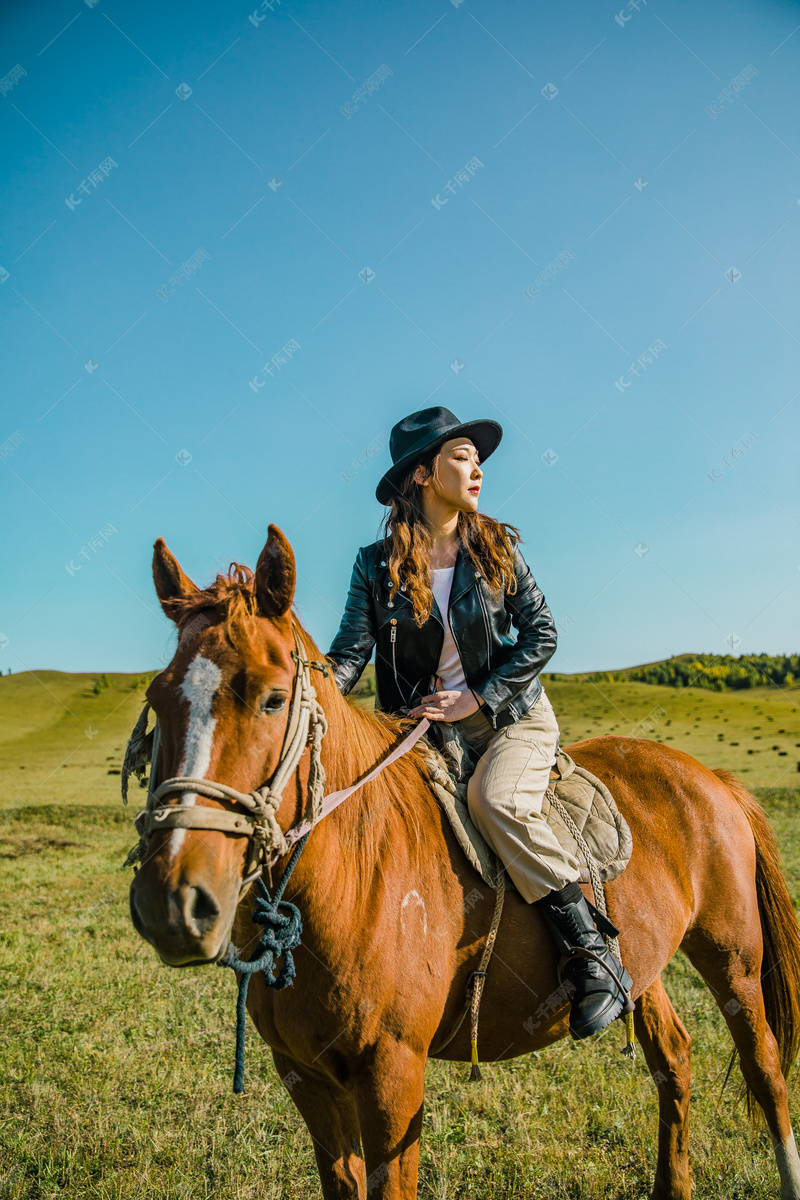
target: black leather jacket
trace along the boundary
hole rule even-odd
[[[538,676],[556,650],[557,636],[554,621],[543,595],[517,547],[514,552],[517,590],[512,596],[504,590],[494,596],[461,543],[458,550],[448,608],[451,631],[460,655],[467,685],[485,701],[485,714],[496,731],[519,720],[536,702],[543,688]],[[390,579],[382,541],[360,548],[354,565],[344,615],[327,657],[333,661],[336,684],[344,695],[356,684],[376,647],[376,708],[404,715],[435,689],[435,678],[444,639],[442,614],[434,598],[433,612],[421,628],[416,625],[410,600],[402,589],[390,603]],[[516,641],[509,635],[512,622],[517,632]]]

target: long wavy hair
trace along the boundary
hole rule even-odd
[[[383,547],[391,581],[391,600],[403,584],[412,604],[416,625],[423,626],[433,610],[432,581],[429,564],[432,539],[423,514],[423,485],[416,482],[414,476],[418,465],[424,466],[426,479],[438,480],[440,446],[427,452],[406,472],[392,498],[382,524]],[[494,593],[504,588],[511,595],[517,590],[513,548],[523,540],[517,527],[482,513],[459,511],[457,533],[470,558]]]

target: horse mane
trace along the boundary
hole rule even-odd
[[[169,603],[171,617],[181,626],[190,618],[210,609],[214,610],[224,623],[240,623],[250,627],[259,615],[254,572],[248,567],[232,561],[226,574],[218,573],[213,583],[203,589],[198,589],[189,595],[171,599]]]
[[[418,744],[324,819],[335,823],[341,848],[353,857],[353,870],[343,872],[363,898],[369,895],[369,886],[358,888],[359,881],[367,884],[380,869],[383,850],[398,852],[404,844],[415,857],[415,869],[419,874],[421,853],[425,842],[420,794],[425,791],[430,772]],[[378,710],[369,712],[341,693],[333,677],[312,670],[312,681],[331,728],[322,745],[328,792],[351,785],[375,766],[418,722],[413,718],[400,718]],[[259,611],[253,570],[234,561],[226,574],[218,573],[212,585],[172,602],[174,618],[182,629],[191,620],[212,609],[224,625],[232,643],[237,626],[245,635],[245,643],[259,639],[257,620],[264,619]],[[291,617],[308,659],[330,663],[301,621],[293,604]]]
[[[354,858],[353,870],[345,873],[365,899],[369,896],[369,882],[377,871],[381,871],[383,852],[401,853],[405,846],[414,871],[419,877],[422,852],[427,841],[424,825],[424,811],[420,801],[421,793],[430,792],[430,772],[419,742],[404,755],[332,812],[325,820],[335,822],[341,847]],[[355,782],[384,758],[418,723],[418,718],[398,717],[380,710],[368,711],[340,692],[332,675],[326,677],[312,670],[313,683],[329,723],[329,732],[323,740],[323,753],[327,776],[326,791],[338,790]],[[293,610],[297,631],[309,659],[332,663],[320,650]]]

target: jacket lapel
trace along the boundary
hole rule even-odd
[[[458,550],[452,584],[448,602],[448,609],[475,584],[477,577],[476,570],[462,542]],[[444,623],[441,611],[434,595],[432,614],[444,628]]]
[[[450,606],[466,592],[475,585],[478,574],[470,557],[462,542],[459,547],[449,602]]]

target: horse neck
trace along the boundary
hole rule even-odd
[[[296,892],[314,908],[317,899],[327,912],[332,904],[350,906],[364,889],[369,889],[377,868],[382,870],[385,857],[397,855],[403,842],[418,853],[427,816],[435,801],[414,764],[417,755],[413,753],[391,764],[373,781],[361,787],[314,827],[287,889],[287,898]],[[326,774],[325,794],[342,790],[362,778],[395,747],[404,730],[356,709],[344,698],[332,680],[322,678],[316,687],[318,700],[325,712],[328,727],[322,742],[322,759]],[[306,784],[310,762],[307,752],[300,764],[299,807],[308,802]]]

